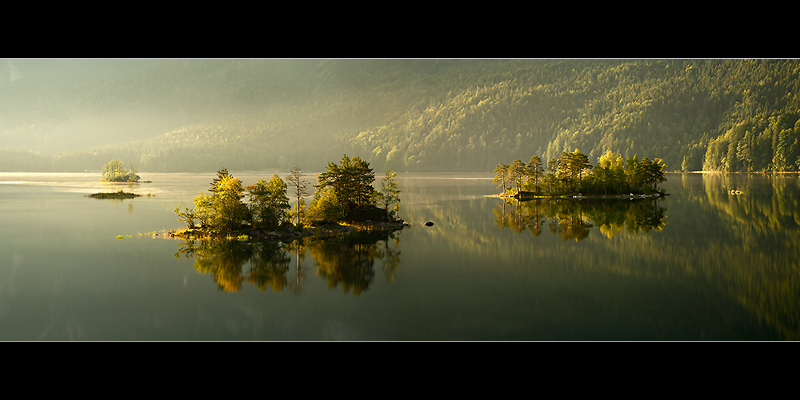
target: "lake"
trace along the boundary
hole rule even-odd
[[[99,183],[100,173],[0,173],[0,340],[131,340],[438,341],[587,341],[652,340],[782,341],[800,339],[800,179],[796,176],[669,174],[661,187],[671,194],[663,199],[508,203],[489,195],[496,193],[491,174],[397,174],[402,197],[400,216],[413,225],[391,235],[298,243],[255,243],[231,242],[205,245],[168,238],[162,231],[182,227],[172,210],[179,205],[191,206],[193,197],[208,189],[215,174],[168,174],[140,172],[142,179],[153,181],[134,185]],[[145,195],[132,200],[88,199],[87,194],[122,189]],[[248,185],[273,174],[231,173]]]

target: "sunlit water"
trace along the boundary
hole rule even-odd
[[[412,226],[390,237],[368,243],[308,243],[300,249],[289,244],[259,244],[222,249],[228,253],[186,252],[186,243],[152,233],[181,226],[172,211],[177,205],[190,206],[192,198],[208,188],[215,174],[139,174],[151,183],[132,185],[99,183],[100,174],[0,174],[0,340],[797,340],[800,335],[800,251],[797,245],[800,235],[800,181],[796,175],[774,177],[670,174],[664,187],[672,196],[628,206],[594,206],[584,200],[579,205],[509,204],[488,196],[496,192],[489,174],[398,174],[402,200],[400,213]],[[123,189],[146,195],[132,200],[96,200],[84,195]],[[270,174],[234,174],[247,185]],[[742,195],[730,195],[730,189],[741,189]]]

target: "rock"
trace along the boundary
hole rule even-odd
[[[431,221],[427,221],[424,225],[429,227],[434,225],[435,224]]]

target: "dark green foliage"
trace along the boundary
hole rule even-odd
[[[372,186],[374,179],[374,173],[367,162],[357,156],[351,159],[345,154],[342,158],[341,165],[330,162],[325,172],[319,175],[316,187],[318,192],[323,193],[327,197],[337,202],[341,218],[347,220],[352,220],[365,211],[374,206],[378,194]],[[330,194],[325,194],[327,189],[331,190]]]
[[[0,170],[85,171],[113,158],[130,159],[146,171],[213,171],[212,166],[226,164],[233,170],[289,169],[300,162],[312,169],[325,169],[324,161],[345,152],[359,152],[372,167],[400,171],[487,171],[499,160],[525,160],[533,153],[545,163],[574,148],[582,148],[592,164],[608,150],[629,158],[636,154],[657,154],[674,169],[761,171],[797,170],[797,129],[793,126],[800,111],[800,60],[187,60],[84,60],[68,61],[13,61],[26,78],[4,84],[0,104],[9,116],[0,123],[0,135],[6,148],[0,155]],[[120,119],[132,110],[144,118]],[[68,80],[65,71],[82,79]]]
[[[666,163],[689,170],[701,170],[709,142],[740,122],[766,111],[782,114],[800,111],[800,78],[800,60],[668,60],[618,61],[580,60],[522,61],[506,60],[491,63],[497,67],[495,74],[476,68],[486,75],[482,81],[479,75],[464,74],[463,79],[479,83],[450,91],[444,98],[413,109],[397,120],[358,134],[352,144],[364,146],[360,150],[376,156],[370,160],[378,167],[385,160],[385,166],[412,171],[450,170],[469,171],[490,169],[496,159],[521,159],[532,152],[543,159],[556,159],[566,150],[577,148],[587,149],[589,161],[594,162],[606,151],[613,151],[625,157],[647,153],[659,154]],[[767,164],[775,163],[791,169],[791,137],[788,133],[766,146],[785,150],[786,156],[764,158]]]
[[[143,196],[138,194],[127,192],[123,192],[121,189],[120,191],[111,193],[95,193],[87,196],[89,197],[99,199],[130,199]]]
[[[666,180],[665,175],[666,165],[658,158],[651,161],[647,158],[639,160],[637,155],[630,157],[623,163],[621,156],[610,151],[601,156],[597,166],[593,167],[586,156],[576,149],[572,152],[563,152],[559,158],[550,160],[547,173],[542,173],[538,157],[532,157],[530,164],[525,164],[516,159],[511,165],[518,164],[514,169],[522,172],[510,174],[518,183],[515,193],[525,195],[540,195],[553,196],[572,195],[642,194],[659,193],[658,185]],[[496,179],[511,168],[500,168],[501,162],[495,170]]]
[[[287,185],[281,178],[274,174],[270,181],[260,180],[254,185],[247,186],[247,190],[249,194],[249,208],[252,215],[252,225],[257,228],[266,228],[273,229],[277,228],[280,223],[288,218],[287,210],[290,208],[288,197],[286,195],[287,189]]]
[[[800,166],[800,113],[785,114],[781,113],[763,113],[738,124],[729,129],[723,134],[710,142],[704,160],[703,169],[732,172],[739,171],[797,171]]]
[[[383,221],[391,219],[392,213],[389,207],[400,202],[399,190],[394,179],[394,173],[390,169],[382,182],[383,192],[379,192],[373,188],[374,173],[369,164],[358,156],[351,159],[346,154],[342,156],[341,166],[329,161],[326,171],[319,175],[313,200],[309,206],[306,215],[306,222],[310,225],[320,225],[345,221],[353,222],[362,221]],[[376,207],[380,203],[384,208]]]

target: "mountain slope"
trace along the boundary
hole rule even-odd
[[[314,171],[345,153],[362,156],[377,170],[426,171],[489,171],[496,163],[539,156],[546,160],[578,147],[593,162],[608,149],[624,155],[664,159],[670,169],[797,170],[800,156],[793,116],[800,112],[800,63],[795,60],[7,60],[0,65],[0,103],[0,170],[95,170],[113,157],[136,163],[142,171],[214,171],[224,166],[230,169],[288,169],[296,165]],[[758,126],[753,139],[740,146],[747,130]],[[782,122],[769,129],[769,117]],[[746,150],[751,141],[758,152]]]

